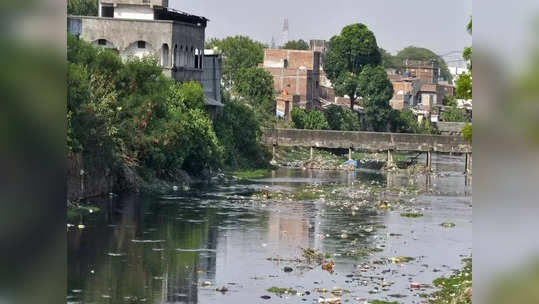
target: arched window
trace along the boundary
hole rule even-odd
[[[163,44],[161,54],[161,65],[164,67],[168,67],[169,65],[169,47],[167,43]]]

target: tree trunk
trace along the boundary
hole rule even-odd
[[[350,107],[352,111],[354,109],[354,105],[355,101],[356,98],[350,97]]]

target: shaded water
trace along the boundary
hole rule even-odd
[[[396,301],[400,303],[420,303],[419,291],[410,289],[410,282],[427,283],[460,267],[462,257],[471,255],[472,235],[471,181],[463,176],[463,158],[437,155],[433,164],[443,174],[410,176],[372,171],[323,171],[280,169],[263,179],[238,183],[228,183],[191,191],[180,196],[171,195],[159,199],[134,195],[94,201],[103,211],[80,219],[86,225],[84,229],[71,228],[68,232],[68,303],[294,303],[303,302],[318,303],[320,297],[329,295],[312,292],[316,288],[331,289],[338,286],[351,292],[342,298],[351,302],[376,299]],[[416,197],[416,206],[423,209],[424,217],[412,219],[401,217],[398,211],[353,214],[327,205],[320,201],[288,201],[266,203],[250,199],[248,195],[255,191],[268,188],[289,191],[312,184],[337,183],[348,185],[355,183],[376,181],[389,187],[409,184],[410,180],[428,191]],[[359,224],[380,225],[388,227],[373,234],[355,235],[362,244],[379,247],[384,250],[366,258],[342,256],[351,240],[340,238],[341,233]],[[334,255],[335,271],[332,275],[318,266],[308,267],[290,262],[277,262],[266,260],[271,257],[295,258],[301,255],[301,249],[307,246]],[[417,259],[407,264],[384,264],[364,270],[359,265],[375,260],[395,256],[409,256]],[[301,292],[310,291],[310,295],[289,295],[280,297],[265,291],[272,286],[291,288]],[[378,283],[382,280],[395,283],[386,291],[381,290]],[[439,223],[450,221],[457,225],[453,228],[442,228]],[[223,285],[229,290],[224,293],[215,290]],[[293,272],[283,272],[285,266],[293,267]],[[269,300],[260,299],[264,295],[272,296]]]

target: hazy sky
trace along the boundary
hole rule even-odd
[[[171,7],[193,14],[200,15],[210,19],[206,32],[207,38],[215,37],[220,38],[236,35],[246,35],[259,41],[269,44],[273,35],[278,44],[281,39],[281,31],[285,16],[289,19],[290,30],[289,39],[328,39],[339,32],[345,25],[358,22],[366,24],[374,33],[377,39],[378,45],[393,53],[409,45],[426,47],[440,54],[462,49],[471,43],[471,38],[465,30],[465,25],[472,12],[472,0],[435,1],[431,0],[327,0],[323,1],[309,0],[273,0],[269,1],[251,0],[169,0]]]

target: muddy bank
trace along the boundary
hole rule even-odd
[[[188,187],[194,183],[199,183],[209,179],[204,177],[200,178],[194,178],[182,170],[177,170],[166,180],[149,175],[142,177],[135,168],[123,167],[119,168],[112,165],[109,161],[98,156],[84,155],[80,153],[75,154],[69,153],[67,157],[67,202],[76,202],[95,197],[104,196],[111,194],[118,194],[127,192],[164,193],[175,187],[180,189]],[[210,176],[211,172],[207,172],[203,176]]]

